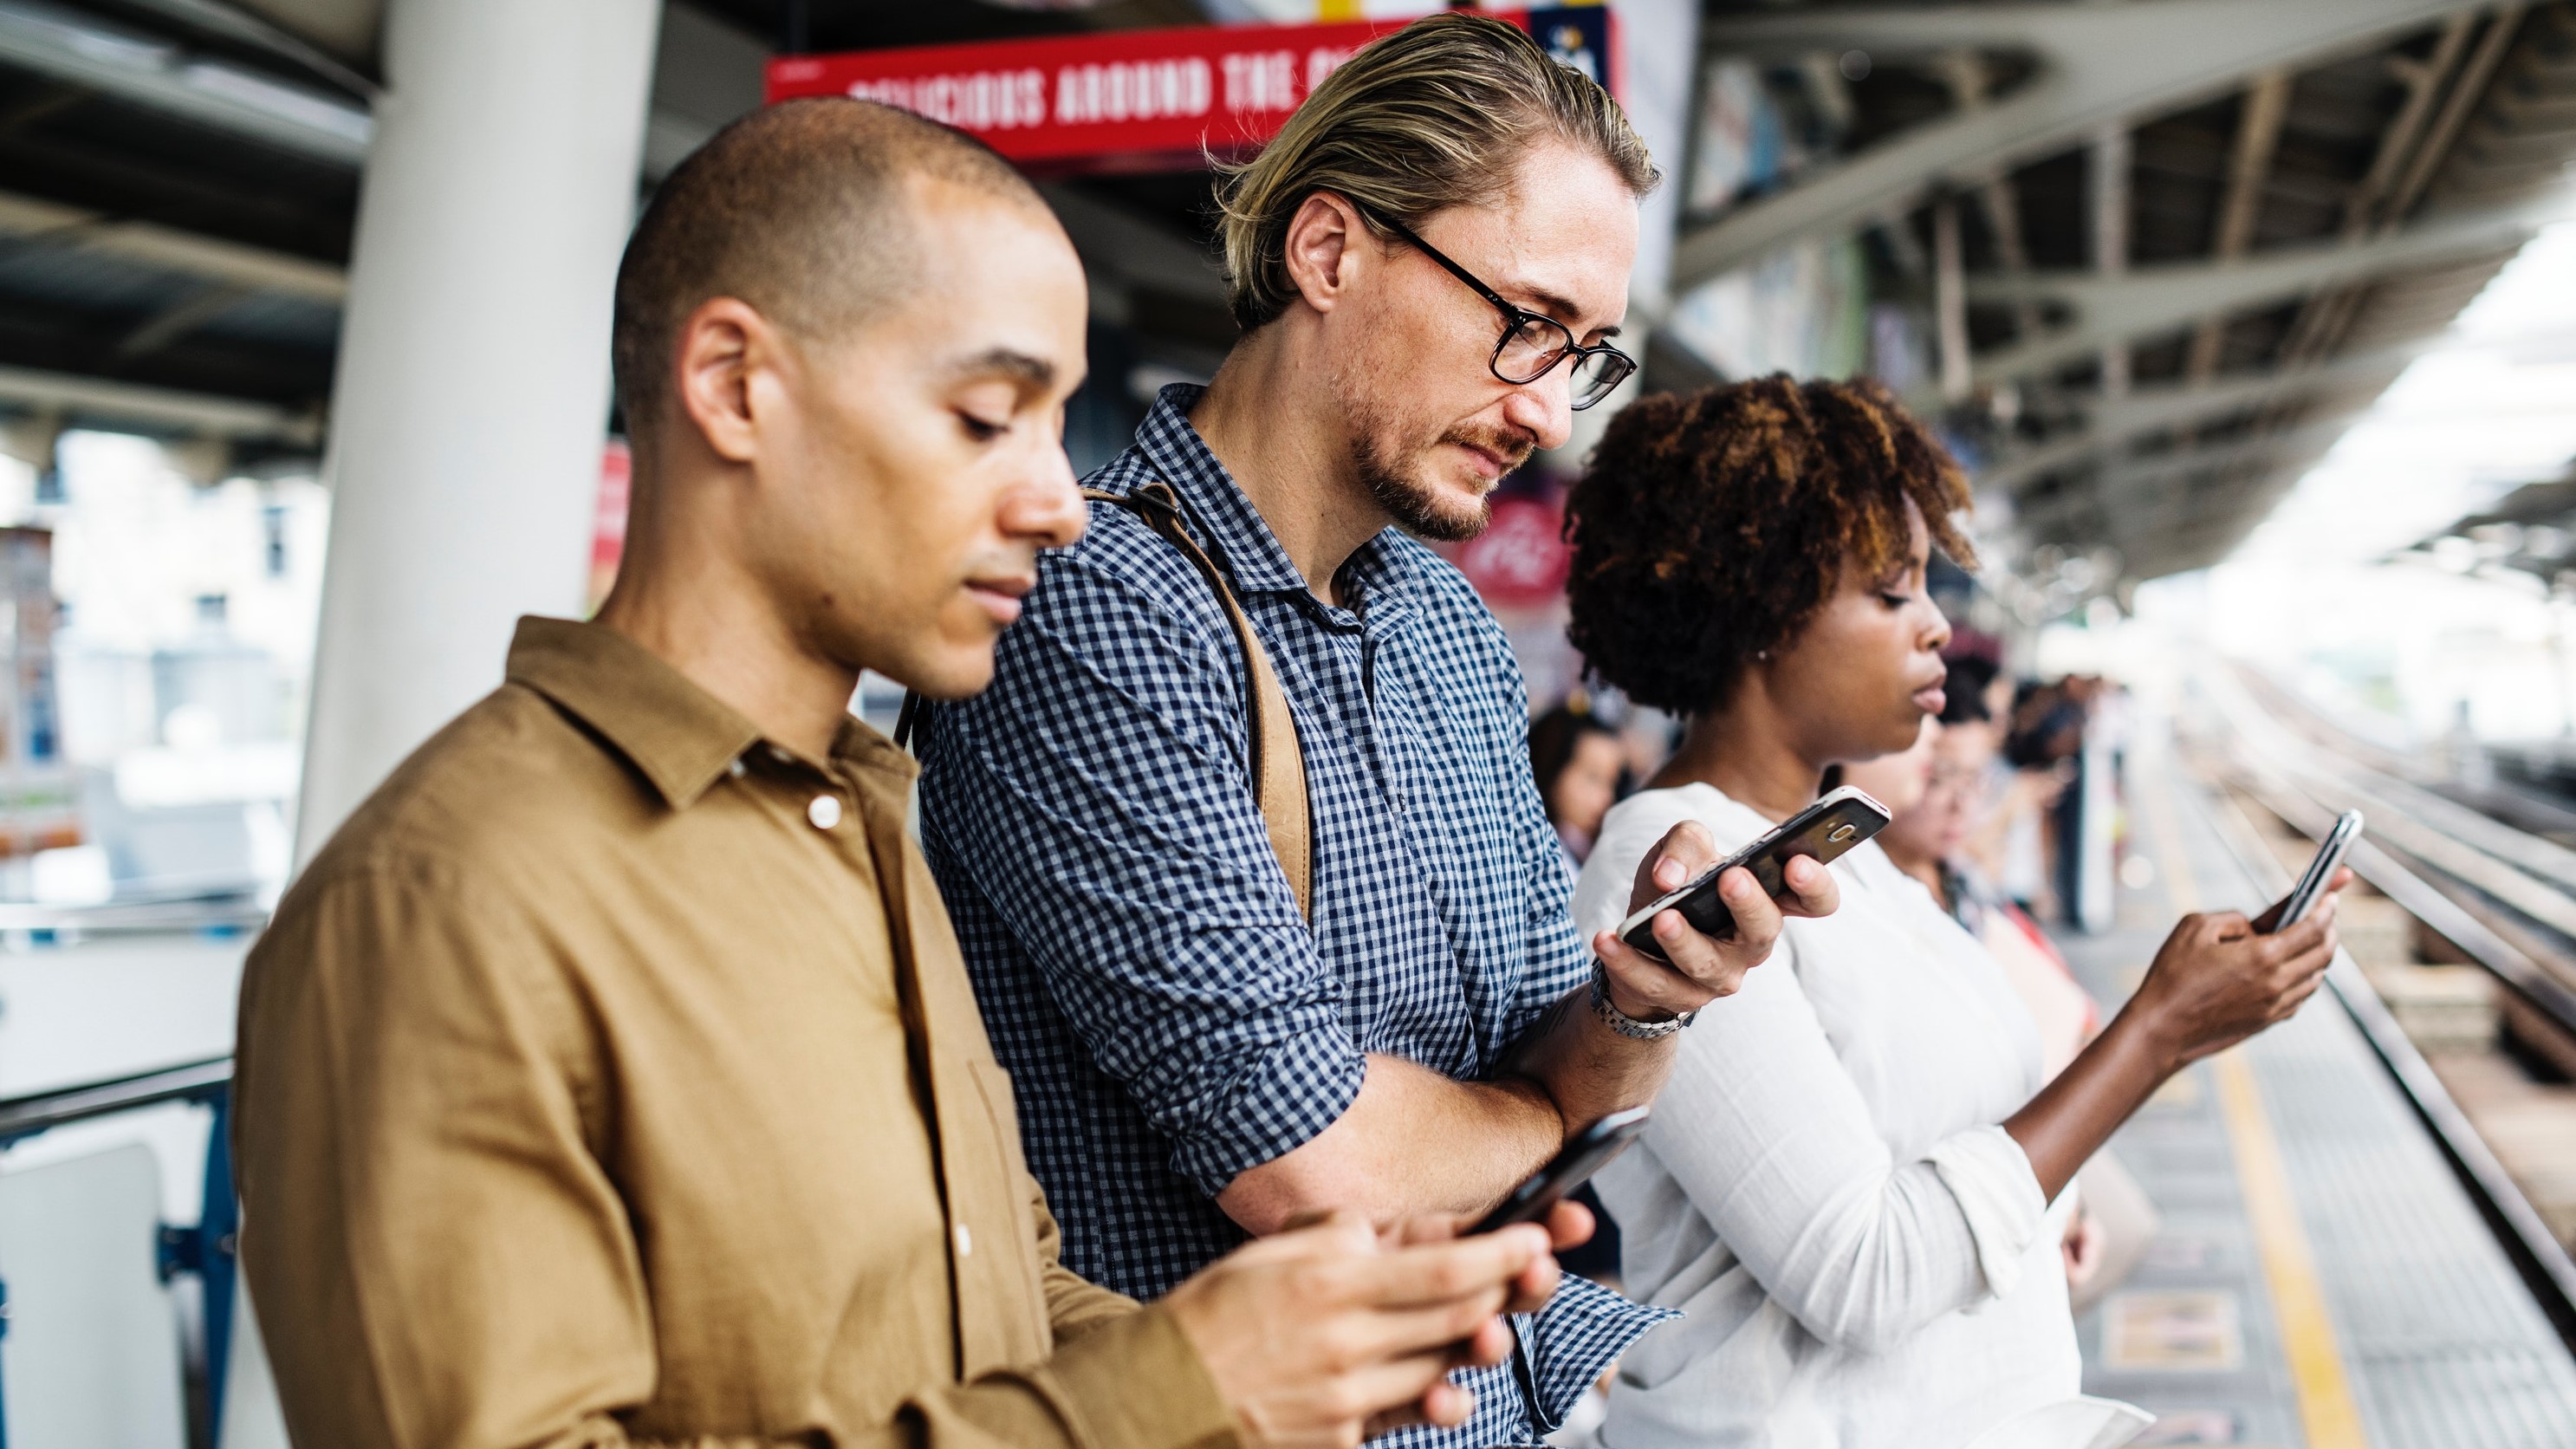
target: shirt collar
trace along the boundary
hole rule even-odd
[[[1163,387],[1136,434],[1136,445],[1151,474],[1170,484],[1188,509],[1192,529],[1228,570],[1238,593],[1307,592],[1307,582],[1290,561],[1271,530],[1187,417],[1207,389],[1196,384],[1174,384]]]
[[[763,736],[755,725],[698,687],[667,662],[627,637],[596,623],[530,616],[520,619],[508,656],[507,678],[542,694],[593,731],[635,766],[673,809],[687,809]]]

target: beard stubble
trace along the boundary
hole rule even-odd
[[[1455,442],[1484,449],[1506,460],[1506,473],[1524,463],[1532,450],[1525,440],[1486,435],[1462,428],[1446,431],[1429,446],[1400,452],[1385,441],[1391,431],[1377,406],[1366,404],[1350,407],[1352,419],[1351,447],[1353,468],[1374,499],[1402,529],[1415,536],[1439,542],[1465,542],[1483,533],[1490,520],[1490,491],[1463,505],[1406,469],[1406,462],[1416,464],[1440,443]]]

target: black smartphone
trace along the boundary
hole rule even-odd
[[[2286,899],[2280,918],[2273,929],[2276,933],[2297,924],[2315,905],[2353,842],[2363,829],[2364,817],[2359,810],[2346,810],[2341,816]]]
[[[1733,936],[1733,917],[1716,886],[1724,872],[1739,865],[1751,870],[1760,886],[1775,899],[1787,894],[1783,872],[1789,859],[1805,854],[1827,864],[1877,834],[1891,821],[1890,811],[1859,788],[1846,786],[1834,791],[1683,886],[1631,914],[1617,929],[1621,941],[1658,960],[1667,959],[1652,933],[1651,922],[1660,911],[1676,908],[1694,929],[1717,940]]]
[[[1511,1195],[1467,1231],[1470,1235],[1490,1232],[1509,1225],[1543,1220],[1560,1200],[1614,1158],[1646,1127],[1650,1109],[1641,1106],[1604,1115],[1572,1138],[1552,1161],[1516,1188]]]

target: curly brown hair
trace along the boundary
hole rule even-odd
[[[1933,542],[1963,567],[1975,567],[1974,551],[1954,521],[1970,504],[1965,476],[1943,445],[1875,380],[1798,382],[1783,374],[1682,395],[1660,394],[1638,400],[1614,418],[1568,500],[1566,525],[1573,548],[1569,636],[1596,675],[1642,704],[1686,714],[1724,704],[1752,658],[1793,638],[1828,600],[1851,568],[1880,572],[1901,558],[1909,537],[1906,504],[1918,509]]]

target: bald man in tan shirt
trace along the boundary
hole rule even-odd
[[[1528,1310],[1555,1282],[1549,1234],[1532,1227],[1450,1241],[1446,1222],[1379,1227],[1348,1217],[1250,1244],[1145,1309],[1058,1266],[1054,1225],[1022,1162],[1009,1080],[993,1061],[936,891],[903,827],[911,763],[845,711],[862,667],[949,698],[981,688],[1040,551],[1078,537],[1084,517],[1060,443],[1063,403],[1083,372],[1085,286],[1062,231],[1007,165],[949,131],[860,101],[796,102],[735,124],[664,182],[620,269],[616,355],[638,472],[626,565],[599,622],[524,621],[502,687],[421,747],[340,830],[283,900],[245,975],[236,1088],[244,1263],[292,1435],[306,1447],[658,1445],[1340,1446],[1401,1421],[1461,1422],[1471,1406],[1446,1373],[1508,1353],[1500,1310]],[[1589,1230],[1569,1209],[1552,1225],[1559,1245]]]

